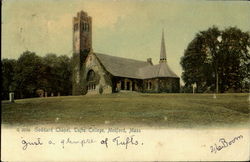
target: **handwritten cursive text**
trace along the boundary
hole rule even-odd
[[[219,139],[219,143],[217,144],[215,143],[214,145],[210,146],[211,153],[215,153],[216,155],[217,151],[221,151],[223,149],[228,147],[232,145],[236,142],[243,138],[243,137],[244,136],[240,135],[236,137],[235,137],[231,140],[226,140],[225,138],[221,138]]]

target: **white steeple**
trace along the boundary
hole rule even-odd
[[[165,41],[164,38],[164,28],[162,32],[161,48],[160,55],[160,59],[159,63],[165,63],[167,58],[166,57]]]

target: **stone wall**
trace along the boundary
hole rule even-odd
[[[81,95],[86,93],[86,90],[84,89],[85,85],[84,86],[85,82],[82,77],[85,71],[85,70],[84,66],[85,67],[83,59],[80,56],[80,54],[73,54],[72,63],[72,94],[75,95]]]
[[[86,59],[85,66],[84,79],[88,87],[89,83],[90,84],[87,80],[88,71],[93,70],[95,74],[95,78],[94,81],[91,82],[91,84],[94,84],[94,88],[92,88],[88,89],[87,94],[108,94],[112,93],[112,77],[103,67],[100,63],[95,54],[91,53],[90,53]]]
[[[174,93],[179,93],[180,89],[180,79],[178,78],[159,78],[158,83],[159,81],[158,85],[159,83],[159,92]]]
[[[114,87],[113,88],[113,92],[128,91],[141,91],[142,87],[140,87],[142,84],[142,80],[130,78],[120,77],[113,77],[113,83]]]
[[[149,79],[143,80],[143,92],[154,93],[158,92],[159,88],[158,82],[158,78],[153,78],[155,79]]]
[[[142,92],[149,93],[163,93],[161,92],[168,93],[179,93],[180,87],[179,78],[152,78],[154,79],[149,79],[143,80],[143,88]]]

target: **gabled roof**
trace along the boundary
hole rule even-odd
[[[140,61],[132,59],[125,58],[107,55],[106,54],[94,53],[97,57],[106,70],[114,76],[132,78],[141,79],[145,79],[161,77],[169,77],[178,78],[178,77],[170,68],[167,64],[168,63],[161,63],[157,65],[152,65],[148,62],[144,61]]]
[[[150,63],[149,63],[145,61],[140,61],[132,59],[125,58],[113,56],[108,55],[104,54],[96,53],[95,54],[101,63],[109,73],[110,73],[114,76],[124,77],[133,78],[140,78],[137,73],[138,69],[143,68],[141,67],[151,66]]]

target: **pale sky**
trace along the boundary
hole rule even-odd
[[[104,53],[110,55],[136,59],[141,60],[145,60],[151,56],[154,64],[158,64],[160,53],[160,46],[162,30],[164,27],[166,50],[168,63],[173,71],[180,77],[182,70],[180,63],[180,59],[189,43],[199,31],[205,30],[214,25],[218,26],[221,29],[231,26],[236,26],[244,31],[250,31],[250,2],[244,1],[183,1],[179,0],[175,1],[165,0],[132,0],[115,1],[107,0],[96,0],[94,1],[86,0],[3,0],[2,5],[2,58],[18,58],[23,51],[28,50],[38,53],[41,57],[49,53],[54,53],[60,55],[64,54],[70,56],[72,55],[72,19],[78,11],[83,10],[87,12],[93,19],[93,46],[94,52]]]

